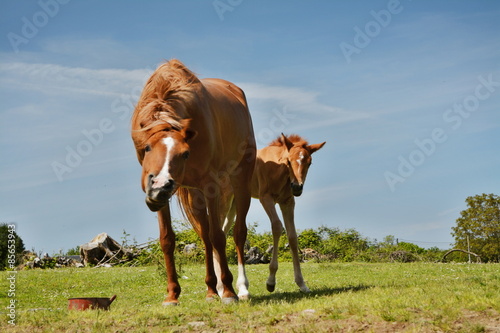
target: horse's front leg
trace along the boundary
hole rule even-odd
[[[279,240],[283,231],[282,223],[279,218],[275,208],[275,203],[273,198],[269,195],[263,195],[260,197],[260,201],[266,212],[270,220],[271,224],[273,239],[273,247],[271,261],[269,265],[269,269],[270,273],[266,283],[267,291],[272,292],[275,290],[276,280],[276,273],[278,269],[278,258]]]
[[[294,271],[295,282],[299,287],[302,292],[306,293],[310,292],[310,290],[305,283],[302,274],[300,265],[300,261],[298,251],[298,243],[294,220],[294,212],[295,202],[293,197],[292,197],[284,203],[280,205],[287,233],[290,249],[292,256]]]
[[[181,288],[178,281],[174,258],[175,244],[175,235],[171,223],[171,218],[169,205],[167,205],[157,212],[158,217],[160,236],[160,244],[164,255],[166,271],[168,280],[167,285],[167,295],[162,305],[177,305],[179,296],[181,291]]]

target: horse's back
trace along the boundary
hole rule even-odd
[[[211,115],[215,121],[214,124],[216,133],[223,133],[221,145],[226,146],[236,143],[240,144],[244,141],[255,150],[255,142],[252,122],[246,99],[243,90],[236,85],[228,81],[221,79],[207,78],[201,80],[207,95],[207,100],[210,110]]]
[[[204,78],[200,80],[205,87],[209,87],[216,86],[223,88],[230,91],[239,98],[244,98],[244,93],[242,89],[235,84],[229,81],[223,79],[217,78]],[[245,101],[245,107],[246,105],[246,99]]]
[[[229,110],[233,112],[236,111],[240,112],[244,114],[249,115],[248,107],[245,95],[242,89],[233,83],[226,80],[220,79],[210,78],[206,78],[201,80],[202,83],[212,100],[221,105],[230,104]]]

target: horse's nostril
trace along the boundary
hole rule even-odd
[[[175,183],[173,179],[168,179],[164,186],[164,188],[167,190],[172,190],[174,186]]]

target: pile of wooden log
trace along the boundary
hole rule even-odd
[[[257,247],[251,247],[245,254],[245,263],[248,264],[262,264],[269,263],[272,250],[273,246],[270,246],[266,251],[265,253],[261,253],[260,249]]]
[[[92,239],[91,241],[80,246],[80,254],[85,265],[106,266],[112,266],[110,265],[126,262],[132,260],[136,255],[136,253],[130,249],[124,247],[106,233],[101,233]]]

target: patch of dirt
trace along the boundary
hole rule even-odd
[[[465,331],[466,332],[470,331],[492,333],[500,333],[500,313],[497,312],[491,309],[485,311],[477,312],[466,310],[462,311],[463,313],[462,317],[458,320],[454,322],[454,328]]]
[[[287,315],[273,321],[269,325],[257,327],[249,327],[248,332],[311,332],[315,333],[326,332],[370,332],[383,333],[416,332],[420,333],[443,332],[471,332],[500,333],[500,313],[493,310],[489,310],[480,312],[468,311],[463,311],[463,315],[456,321],[437,326],[432,321],[423,319],[419,322],[390,322],[381,320],[379,317],[371,317],[360,319],[355,317],[340,319],[333,319],[320,315],[315,310],[306,310],[301,313]]]
[[[272,332],[313,332],[317,333],[322,332],[374,332],[381,333],[412,332],[426,332],[416,328],[417,326],[407,323],[379,321],[374,322],[370,320],[363,322],[355,318],[341,319],[336,320],[316,317],[316,318],[306,323],[304,320],[295,320],[294,316],[289,316],[287,319],[282,321],[274,326]],[[262,331],[257,332],[270,332],[269,328],[262,328]]]

